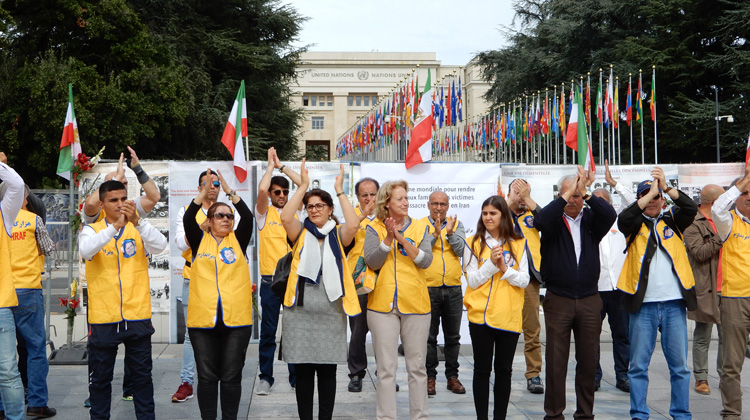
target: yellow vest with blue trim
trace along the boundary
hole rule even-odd
[[[190,301],[186,325],[190,328],[215,328],[219,305],[221,307],[224,324],[229,327],[248,326],[253,324],[252,315],[252,284],[247,261],[237,240],[235,234],[231,232],[219,242],[209,232],[204,234],[192,264],[190,284]]]
[[[39,255],[35,233],[37,225],[37,215],[21,208],[15,221],[12,232],[11,251],[12,260],[11,265],[16,289],[41,289],[41,279],[44,268],[44,256]]]
[[[394,300],[396,303],[396,310],[402,314],[428,314],[432,310],[426,281],[423,270],[417,267],[409,256],[399,248],[398,243],[394,240],[392,244],[392,248],[380,270],[375,284],[368,297],[368,309],[376,312],[387,313],[394,309]],[[403,233],[403,237],[418,247],[424,237],[425,233],[429,231],[429,225],[422,220],[410,219],[410,222]],[[388,235],[383,220],[375,219],[367,228],[377,233],[380,243]]]
[[[276,207],[269,205],[267,210],[265,222],[263,228],[259,230],[259,246],[260,274],[263,276],[271,276],[274,272],[279,259],[280,259],[290,251],[287,241],[287,236],[282,224],[279,211]]]
[[[462,269],[459,257],[455,255],[447,239],[447,233],[445,229],[442,229],[440,239],[436,240],[432,250],[433,256],[432,264],[428,268],[423,270],[426,277],[428,287],[453,286],[461,286]],[[422,221],[430,226],[430,233],[434,234],[434,227],[427,216]],[[458,220],[456,220],[455,228],[458,226]]]
[[[191,266],[188,265],[188,263],[192,264],[192,252],[191,248],[189,248],[182,252],[182,257],[185,259],[186,263],[183,267],[182,274],[183,279],[190,279],[191,271]],[[199,226],[207,219],[206,215],[201,207],[197,213],[195,219]],[[189,206],[185,206],[184,208],[186,211]]]
[[[642,223],[637,236],[629,246],[627,256],[617,283],[617,288],[626,293],[632,295],[637,292],[649,240],[652,233],[646,223]],[[659,240],[672,261],[673,268],[683,289],[688,290],[693,288],[695,283],[692,269],[689,263],[685,246],[682,237],[666,224],[663,219],[659,219],[654,230],[659,234]]]
[[[741,216],[737,214],[736,210],[732,210],[732,230],[723,245],[722,252],[722,297],[750,297],[750,223],[743,220]]]
[[[285,307],[291,307],[296,305],[298,286],[304,280],[300,280],[298,275],[296,274],[305,240],[307,230],[303,227],[292,250],[293,256],[290,268],[289,281],[288,281],[283,303]],[[343,274],[343,285],[344,297],[339,299],[343,306],[344,313],[349,316],[355,316],[361,314],[361,309],[358,299],[351,270],[346,260],[342,261]],[[338,245],[342,256],[345,255],[344,250],[339,238]],[[326,237],[325,242],[324,246],[328,246],[328,240]],[[318,241],[311,246],[320,246]],[[335,229],[340,229],[338,225]]]
[[[504,273],[498,272],[489,280],[476,289],[469,287],[465,288],[464,305],[467,309],[467,319],[474,324],[486,325],[489,327],[518,333],[522,332],[522,313],[524,302],[524,289],[512,285],[506,281],[501,279]],[[521,239],[507,242],[503,246],[504,253],[510,253],[514,260],[509,266],[517,270],[521,269],[519,265],[526,247],[526,240]],[[480,241],[478,240],[472,246],[472,258],[477,258],[479,268],[486,263],[490,264],[491,250],[487,245],[479,255]],[[473,242],[473,237],[467,241],[467,246]]]
[[[4,220],[0,211],[0,267],[5,268],[0,270],[0,308],[14,307],[18,305],[17,295],[15,291],[14,281],[12,271],[6,268],[11,266],[11,261],[10,250],[12,245],[11,237],[5,229]]]
[[[141,236],[131,223],[127,223],[116,237],[109,242],[85,264],[89,299],[88,315],[90,324],[103,324],[127,321],[147,320],[151,318],[150,286],[148,272],[148,260]],[[98,233],[109,226],[105,219],[87,226]]]
[[[540,235],[534,224],[534,215],[529,209],[526,212],[517,217],[517,223],[525,239],[532,258],[531,261],[533,268],[538,272],[540,271],[541,257],[540,248],[541,244],[540,239]]]
[[[361,223],[354,239],[354,244],[347,256],[347,261],[350,271],[354,272],[359,257],[363,255],[364,244],[366,235],[366,228],[372,220],[366,217]],[[354,208],[357,216],[361,215],[361,209],[358,207]]]

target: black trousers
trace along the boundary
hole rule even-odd
[[[119,344],[124,342],[125,348],[125,364],[130,367],[130,376],[133,386],[133,393],[136,419],[141,420],[151,420],[155,418],[154,407],[152,373],[152,357],[151,336],[154,332],[151,320],[122,322],[115,324],[91,324],[88,342],[89,360],[89,393],[91,405],[90,416],[92,420],[110,418],[113,371]]]
[[[357,295],[359,301],[362,313],[358,316],[353,317],[349,317],[349,324],[351,332],[351,336],[349,346],[348,366],[349,370],[349,378],[359,377],[364,378],[368,364],[366,350],[366,336],[369,331],[367,320],[367,310],[368,294]]]
[[[485,325],[469,323],[469,328],[474,356],[473,393],[475,408],[477,415],[477,419],[488,419],[489,393],[489,380],[494,365],[495,374],[493,419],[505,419],[507,412],[511,387],[512,366],[518,339],[520,334],[508,331],[494,329]]]
[[[296,397],[297,401],[299,418],[302,420],[313,420],[313,401],[315,376],[317,373],[318,381],[318,393],[319,411],[318,416],[319,420],[331,420],[334,408],[336,389],[336,364],[295,364],[295,370],[297,378],[296,388]]]
[[[221,408],[223,420],[236,420],[241,396],[241,382],[248,344],[251,336],[252,326],[238,327],[228,327],[222,323],[220,314],[216,326],[211,329],[189,328],[188,332],[194,350],[198,380],[197,396],[202,420],[217,420],[217,406],[219,383],[221,388]]]

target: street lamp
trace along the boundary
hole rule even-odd
[[[719,123],[722,119],[726,119],[728,123],[733,123],[734,119],[732,115],[726,115],[720,116],[719,113],[718,90],[718,87],[714,85],[713,87],[715,91],[715,110],[716,114],[715,118],[716,124],[716,153],[717,163],[720,163],[720,142],[719,127]]]

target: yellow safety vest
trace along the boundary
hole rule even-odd
[[[190,301],[186,325],[190,328],[215,328],[218,309],[221,305],[224,324],[229,327],[248,326],[253,324],[252,315],[252,284],[247,261],[237,240],[235,234],[232,232],[218,243],[214,236],[208,233],[204,234],[195,257],[192,263],[190,287]]]
[[[428,268],[423,270],[426,277],[428,287],[451,286],[461,286],[462,269],[459,257],[455,255],[447,239],[447,233],[445,229],[442,229],[440,239],[436,240],[432,250],[433,256],[432,264]],[[434,234],[434,227],[427,216],[421,221],[430,226],[430,232]],[[458,219],[455,226],[458,227]]]
[[[517,218],[518,225],[525,239],[532,258],[531,261],[534,269],[539,273],[541,265],[540,240],[540,235],[535,226],[533,213],[529,210],[528,210]]]
[[[366,235],[366,228],[371,221],[369,218],[365,218],[361,223],[358,231],[355,236],[354,241],[354,245],[349,252],[347,256],[347,262],[349,266],[350,271],[354,272],[359,257],[363,255],[364,244]],[[355,209],[357,216],[361,215],[361,210],[358,206]]]
[[[506,281],[501,279],[504,273],[498,272],[488,281],[476,289],[469,287],[465,288],[464,305],[467,309],[467,317],[470,322],[494,328],[518,333],[522,332],[522,313],[524,302],[524,289],[512,285]],[[510,267],[518,270],[526,245],[526,240],[522,239],[503,244],[503,251],[511,254],[515,260]],[[473,258],[477,258],[479,269],[486,262],[490,261],[491,255],[491,248],[485,247],[479,256],[480,241],[476,241],[472,249]],[[473,237],[466,242],[470,245],[473,241]]]
[[[265,225],[259,231],[259,246],[260,274],[263,276],[270,276],[274,273],[278,260],[288,253],[290,249],[287,243],[287,235],[281,221],[279,210],[275,207],[269,204],[266,216]]]
[[[117,236],[108,243],[86,263],[86,272],[89,300],[88,316],[90,324],[102,324],[151,319],[150,285],[148,271],[148,260],[141,236],[133,225],[128,222]],[[104,219],[88,226],[98,233],[108,227],[108,222]]]
[[[192,250],[193,249],[189,248],[181,253],[186,262],[184,266],[183,265],[182,276],[185,279],[190,279],[191,267],[187,264],[192,264]],[[195,219],[199,227],[207,218],[201,207],[197,213]],[[185,206],[185,211],[190,206]]]
[[[732,212],[732,230],[723,245],[722,254],[722,270],[723,276],[721,293],[723,297],[750,297],[750,223],[746,222],[734,209]]]
[[[396,303],[396,310],[403,314],[426,314],[431,312],[431,305],[426,281],[423,270],[417,267],[405,251],[399,248],[398,243],[394,240],[389,254],[380,270],[372,291],[368,297],[368,309],[378,312],[387,313],[394,309],[394,299]],[[421,220],[410,219],[410,223],[403,232],[403,237],[418,247],[425,235],[429,230],[429,226]],[[381,242],[387,235],[386,229],[382,220],[376,218],[366,229],[373,229]]]
[[[285,307],[291,307],[297,304],[296,300],[299,278],[297,274],[297,269],[300,259],[300,255],[304,246],[306,229],[303,228],[299,235],[295,244],[292,250],[293,256],[290,268],[289,279],[283,303]],[[354,284],[351,271],[348,264],[344,260],[342,267],[344,271],[343,276],[344,294],[342,302],[344,312],[349,316],[355,316],[360,314],[361,310]],[[339,238],[338,244],[342,256],[345,255],[344,250]],[[318,246],[317,241],[313,246]],[[336,229],[340,228],[337,225]]]
[[[44,256],[39,254],[35,235],[36,229],[37,215],[21,208],[17,217],[12,230],[11,253],[12,258],[11,265],[16,289],[41,289],[41,277],[44,270]]]
[[[11,258],[10,254],[11,246],[11,236],[6,232],[3,218],[0,216],[0,266],[6,269],[0,269],[0,308],[13,307],[18,305],[17,296],[15,292],[14,281],[12,271],[6,268],[11,266]]]
[[[655,228],[661,243],[672,261],[673,266],[682,288],[686,290],[693,288],[695,284],[693,274],[682,237],[665,223],[663,219],[659,219]],[[637,292],[643,266],[643,259],[646,254],[647,248],[651,233],[647,225],[643,223],[635,239],[629,247],[625,262],[618,280],[617,288],[631,295]]]

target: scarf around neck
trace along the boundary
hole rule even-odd
[[[319,228],[307,217],[304,221],[305,244],[300,253],[300,258],[297,270],[297,275],[316,282],[319,273],[328,298],[331,303],[344,295],[343,273],[343,258],[339,244],[338,234],[334,220],[329,220],[323,227]],[[324,239],[322,257],[319,247],[311,245],[317,245],[319,239]]]

